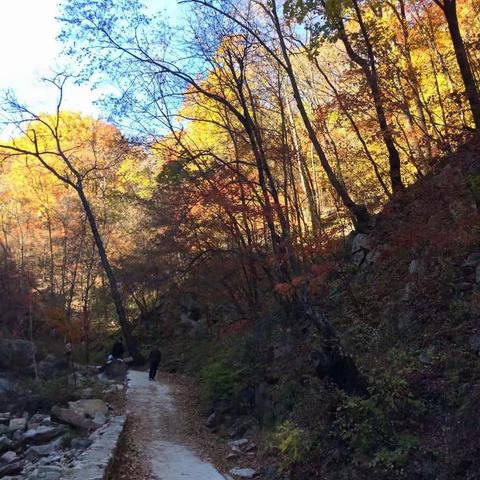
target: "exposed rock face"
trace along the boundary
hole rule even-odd
[[[353,238],[351,246],[351,254],[353,262],[359,265],[363,264],[365,261],[369,252],[372,250],[372,240],[370,236],[363,233],[357,233]]]
[[[203,325],[204,315],[200,304],[192,295],[184,295],[179,299],[180,315],[180,323],[186,335],[193,337],[202,336],[204,329]]]

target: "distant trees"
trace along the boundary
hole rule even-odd
[[[171,287],[195,289],[219,305],[225,297],[248,317],[258,317],[265,297],[284,305],[292,292],[309,290],[304,274],[324,263],[323,253],[353,228],[368,233],[373,228],[372,214],[378,212],[387,200],[400,197],[404,188],[428,172],[435,157],[453,149],[478,127],[478,78],[480,74],[479,30],[466,28],[479,19],[478,2],[442,0],[320,0],[316,1],[216,0],[190,0],[182,3],[189,12],[183,29],[173,29],[135,0],[65,0],[61,17],[64,25],[61,37],[72,60],[82,67],[83,74],[114,84],[119,94],[104,98],[104,105],[139,145],[134,156],[115,128],[102,124],[100,130],[116,140],[105,150],[97,135],[82,143],[88,162],[75,157],[75,136],[86,139],[74,121],[75,134],[60,138],[61,153],[55,143],[49,145],[47,165],[28,163],[43,168],[41,176],[32,169],[32,182],[21,180],[15,191],[31,191],[33,199],[11,198],[4,212],[4,245],[16,243],[17,265],[28,265],[31,240],[30,225],[42,225],[43,250],[39,255],[37,274],[52,297],[62,296],[67,317],[84,310],[85,329],[95,315],[109,318],[96,305],[108,284],[125,296],[116,300],[119,318],[125,318],[124,306],[144,319]],[[67,113],[35,118],[31,126],[45,124],[40,131],[55,139],[55,119],[69,117]],[[42,147],[39,128],[28,128],[25,144],[15,144],[36,156],[35,143]],[[153,166],[147,178],[136,178],[138,152]],[[122,164],[88,170],[100,148],[101,156]],[[103,242],[98,263],[87,229]],[[110,277],[110,261],[120,268],[120,288]],[[64,192],[65,179],[76,197]],[[305,294],[298,302],[308,303],[312,297]]]
[[[146,12],[139,1],[125,0],[107,5],[99,1],[69,0],[64,3],[62,36],[68,51],[85,69],[115,83],[123,95],[105,99],[114,112],[129,117],[162,169],[155,195],[170,207],[161,214],[162,238],[173,259],[178,248],[177,265],[181,271],[189,261],[209,263],[214,255],[226,259],[228,251],[244,274],[242,279],[253,305],[262,281],[290,284],[328,243],[350,228],[368,232],[372,225],[370,212],[377,211],[386,199],[399,196],[406,185],[428,172],[433,156],[452,148],[472,125],[470,96],[463,96],[462,79],[455,64],[456,52],[443,33],[448,27],[436,4],[427,1],[393,0],[381,3],[370,0],[337,1],[191,0],[182,3],[188,5],[189,22],[184,31],[173,31],[160,19]],[[474,48],[480,33],[472,32],[462,44],[472,71],[474,90],[480,59]],[[457,16],[459,25],[479,14],[473,0],[465,0]],[[182,200],[170,206],[161,188]],[[166,228],[169,219],[175,227]]]
[[[87,222],[89,226],[109,285],[111,297],[116,309],[117,317],[130,353],[136,362],[142,364],[143,360],[131,331],[115,275],[108,257],[96,217],[87,194],[86,183],[101,179],[101,176],[124,158],[127,154],[127,145],[116,130],[93,120],[89,121],[82,121],[61,111],[65,77],[58,77],[51,82],[58,90],[58,101],[56,113],[50,116],[44,116],[36,114],[13,98],[9,99],[7,108],[16,127],[22,131],[23,135],[0,145],[0,151],[3,159],[15,158],[35,161],[58,181],[75,191],[81,204]],[[53,276],[53,259],[50,258],[50,291],[54,293]],[[82,245],[77,245],[75,255],[77,259],[74,276],[83,250]],[[47,213],[47,228],[49,235],[51,257],[51,227]],[[67,302],[67,316],[72,304],[72,289]],[[75,288],[73,279],[71,289]]]

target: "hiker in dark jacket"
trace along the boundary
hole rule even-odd
[[[150,353],[149,358],[150,367],[149,376],[149,380],[152,381],[154,380],[156,375],[159,364],[161,360],[161,354],[158,348],[154,347],[153,347]]]
[[[121,359],[123,356],[124,352],[124,348],[123,344],[121,340],[119,340],[114,343],[111,353],[113,359]]]

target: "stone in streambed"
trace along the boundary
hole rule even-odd
[[[241,468],[238,467],[231,469],[229,473],[235,477],[250,479],[255,477],[254,476],[256,475],[256,471],[251,468]]]
[[[14,418],[9,421],[8,429],[10,432],[14,432],[20,430],[25,430],[27,422],[25,418]]]

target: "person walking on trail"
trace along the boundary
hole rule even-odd
[[[157,347],[153,347],[150,353],[149,358],[150,369],[149,374],[149,380],[151,381],[155,380],[155,378],[159,364],[161,360],[161,355],[160,351]]]
[[[122,342],[119,338],[114,344],[112,348],[111,356],[115,359],[120,359],[123,357],[124,351],[124,347]]]

